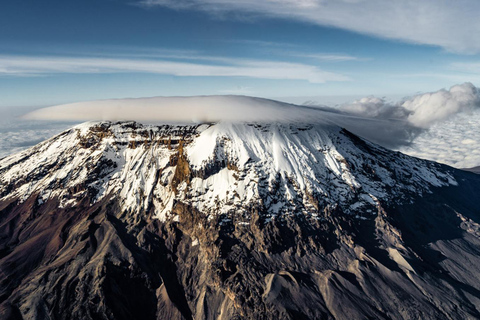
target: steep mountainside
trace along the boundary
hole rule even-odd
[[[480,318],[480,176],[393,152],[365,141],[338,127],[326,124],[293,124],[225,123],[194,125],[143,125],[132,122],[100,122],[80,125],[21,153],[0,160],[0,314],[2,319],[291,319],[459,319]]]

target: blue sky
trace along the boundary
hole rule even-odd
[[[335,96],[402,95],[436,90],[469,81],[476,85],[480,82],[480,43],[477,39],[480,29],[480,22],[476,15],[480,10],[480,3],[475,0],[425,0],[421,2],[409,0],[396,1],[380,0],[236,0],[147,0],[143,1],[99,0],[38,0],[2,1],[0,6],[0,107],[42,106],[97,99],[155,96],[231,94],[241,94],[271,98]]]

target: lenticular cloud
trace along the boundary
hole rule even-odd
[[[424,143],[415,143],[416,139],[422,142],[431,127],[436,132],[435,139],[441,139],[441,135],[437,134],[447,120],[454,121],[457,116],[480,112],[480,94],[478,89],[470,83],[452,86],[449,90],[442,89],[436,92],[422,94],[407,98],[397,103],[389,103],[384,99],[373,97],[367,97],[333,109],[322,106],[302,106],[266,99],[243,96],[162,97],[131,99],[106,100],[76,103],[51,107],[37,110],[24,116],[25,119],[36,120],[84,121],[95,120],[133,120],[146,123],[193,123],[226,121],[233,122],[294,122],[335,124],[371,141],[386,147],[401,150],[406,150],[419,156],[419,145],[424,151],[429,147]],[[461,157],[460,153],[469,151],[471,146],[478,146],[474,143],[467,144],[453,141],[470,141],[464,129],[465,136],[455,135],[451,143],[464,146],[455,156],[455,160]],[[460,159],[454,164],[462,165],[480,162],[475,155],[475,159]],[[451,164],[448,154],[439,159],[434,159]],[[458,131],[446,130],[445,134]]]
[[[199,96],[197,97],[163,97],[93,101],[76,103],[51,107],[38,110],[23,116],[27,119],[44,120],[78,120],[82,121],[93,120],[133,120],[143,122],[206,122],[229,121],[255,121],[262,122],[310,119],[312,112],[309,108],[293,105],[276,101],[265,99],[242,96]]]
[[[163,123],[170,122],[183,123],[216,122],[220,121],[237,122],[257,122],[261,123],[276,122],[293,122],[333,124],[340,126],[381,145],[391,147],[408,143],[410,139],[410,133],[405,127],[404,121],[360,117],[324,107],[312,107],[295,105],[272,100],[242,96],[202,96],[198,97],[163,97],[96,101],[76,103],[40,109],[25,115],[24,119],[37,120],[61,120],[78,121],[101,120],[133,120],[146,123]]]
[[[197,97],[161,97],[130,99],[106,100],[83,102],[50,107],[37,110],[28,114],[23,118],[38,120],[72,120],[76,121],[99,120],[133,120],[147,122],[205,122],[228,121],[255,121],[259,122],[280,121],[308,121],[333,120],[338,119],[339,115],[333,116],[335,112],[322,108],[314,108],[290,104],[272,100],[243,96],[199,96]],[[387,102],[383,99],[374,97],[367,97],[339,107],[345,117],[354,116],[368,119],[404,121],[407,125],[418,128],[425,129],[436,123],[441,122],[456,114],[480,108],[480,92],[471,82],[453,86],[448,90],[443,89],[435,92],[417,95],[394,104]]]

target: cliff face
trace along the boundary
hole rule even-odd
[[[460,319],[480,317],[480,176],[384,150],[341,129],[325,125],[305,125],[213,124],[197,126],[146,126],[135,123],[113,123],[103,122],[79,126],[26,151],[0,161],[0,314],[2,319],[362,319]]]

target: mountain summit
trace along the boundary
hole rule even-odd
[[[134,122],[91,122],[77,126],[23,152],[0,160],[0,314],[7,319],[344,319],[376,318],[381,319],[460,319],[480,317],[480,196],[480,176],[384,149],[326,121],[320,123],[284,122],[275,123],[243,122],[224,122],[189,125],[144,125]]]

